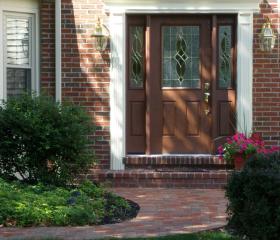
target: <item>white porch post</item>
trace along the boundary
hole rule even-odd
[[[55,0],[55,69],[56,67],[55,74],[55,98],[57,102],[61,102],[62,97],[61,90],[61,66],[62,68],[61,61],[61,0]]]
[[[253,91],[253,12],[249,12],[245,13],[238,13],[238,28],[237,65],[237,127],[239,132],[249,133],[252,131],[253,121],[252,97]]]
[[[125,118],[125,111],[126,107],[125,96],[125,16],[122,12],[117,14],[111,14],[110,19],[111,50],[111,68],[110,97],[110,122],[111,144],[111,162],[110,160],[112,170],[120,170],[124,169],[123,158],[125,155],[125,125],[126,127]]]

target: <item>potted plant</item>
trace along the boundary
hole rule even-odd
[[[240,170],[242,169],[244,165],[246,160],[254,154],[259,153],[263,153],[265,154],[272,153],[279,150],[279,147],[272,147],[269,149],[265,148],[265,146],[264,142],[259,135],[255,133],[250,135],[249,137],[242,133],[236,133],[236,134],[230,137],[228,137],[226,143],[218,147],[218,153],[220,157],[220,158],[224,159],[230,164],[234,165],[234,166],[236,170]]]

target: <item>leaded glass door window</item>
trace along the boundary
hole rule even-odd
[[[144,52],[145,48],[144,35],[144,30],[143,26],[131,26],[129,29],[129,40],[130,44],[129,49],[129,84],[131,88],[143,88],[144,84]]]
[[[218,59],[219,64],[218,67],[218,84],[219,88],[231,88],[232,86],[232,77],[233,69],[232,62],[233,58],[232,49],[232,26],[230,25],[221,25],[220,27],[219,25],[218,46],[218,52],[219,50]]]
[[[162,87],[175,87],[196,88],[200,88],[200,74],[199,70],[200,60],[200,55],[199,51],[200,47],[200,31],[199,26],[163,26],[162,29]]]

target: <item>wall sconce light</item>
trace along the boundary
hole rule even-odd
[[[271,26],[271,23],[268,17],[266,21],[264,24],[263,24],[261,32],[259,38],[260,36],[260,47],[262,51],[267,52],[271,52],[274,47],[275,43],[276,35],[275,35],[273,30]]]
[[[90,36],[96,39],[96,50],[99,51],[104,51],[106,48],[108,44],[109,36],[109,31],[107,27],[103,24],[101,24],[99,17],[95,28],[95,29],[94,33]]]

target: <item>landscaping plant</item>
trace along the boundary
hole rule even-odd
[[[236,133],[236,134],[230,137],[228,137],[226,143],[218,147],[218,154],[221,156],[219,157],[225,159],[229,164],[233,164],[236,159],[244,160],[245,161],[246,160],[253,155],[257,153],[270,154],[279,151],[279,147],[277,147],[265,148],[265,144],[264,142],[258,134],[253,134],[249,137],[242,133]]]
[[[252,240],[273,240],[280,239],[280,158],[279,154],[257,154],[247,160],[244,170],[234,172],[230,178],[226,188],[226,195],[229,201],[229,203],[227,211],[229,215],[229,226],[241,235],[245,235]]]
[[[134,208],[126,200],[95,185],[90,182],[85,182],[78,187],[72,188],[49,186],[38,184],[33,185],[17,182],[7,182],[0,178],[0,225],[9,226],[54,226],[77,225],[86,225],[112,223],[116,223],[135,216],[138,210]]]
[[[40,182],[57,185],[65,185],[73,181],[74,177],[82,171],[87,169],[94,160],[93,149],[89,146],[92,144],[89,137],[94,131],[94,127],[90,118],[81,108],[72,104],[61,104],[54,102],[51,98],[44,96],[31,96],[26,94],[16,98],[10,98],[0,106],[0,177],[7,179],[12,179],[17,176],[24,181],[31,183]]]

